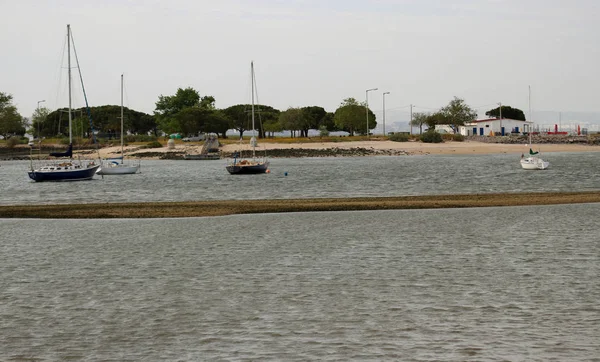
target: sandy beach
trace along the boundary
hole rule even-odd
[[[522,144],[511,144],[489,143],[475,141],[455,142],[449,141],[437,144],[417,142],[370,141],[335,142],[308,142],[288,143],[266,142],[260,144],[257,150],[292,149],[345,149],[362,148],[375,151],[389,151],[393,154],[422,155],[444,155],[455,154],[459,155],[478,154],[513,154],[517,155],[528,152],[530,146]],[[144,149],[137,146],[125,146],[125,155],[134,157],[138,154],[175,152],[193,154],[198,154],[203,146],[199,143],[177,143],[174,150],[167,147],[148,149]],[[562,152],[600,152],[600,146],[580,144],[541,144],[533,147],[543,153]],[[250,146],[246,144],[226,144],[219,148],[224,153],[229,153],[239,150],[249,150]],[[117,157],[120,152],[120,146],[101,148],[99,151],[102,158]],[[140,158],[151,159],[158,159],[158,156],[143,156]]]

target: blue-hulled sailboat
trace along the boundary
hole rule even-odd
[[[73,147],[72,136],[72,116],[71,85],[72,81],[71,76],[71,58],[70,58],[72,38],[70,29],[70,25],[67,25],[68,71],[68,82],[69,104],[68,110],[69,128],[69,144],[68,149],[64,152],[59,152],[51,153],[50,156],[58,158],[54,161],[46,163],[38,167],[34,166],[34,160],[31,156],[31,169],[28,173],[29,177],[36,182],[51,181],[70,181],[89,180],[93,178],[100,165],[99,161],[90,160],[74,159],[72,151]],[[86,99],[86,107],[87,105],[87,97]],[[94,136],[92,128],[92,136]]]

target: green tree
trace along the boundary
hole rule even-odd
[[[510,106],[504,106],[503,104],[501,113],[503,118],[526,121],[525,115],[523,111],[517,108],[513,108]],[[500,118],[500,106],[490,110],[485,113],[486,116]]]
[[[229,107],[223,110],[223,112],[229,121],[231,128],[239,132],[241,139],[245,131],[248,130],[248,122],[249,114],[246,110],[247,105],[240,104]]]
[[[441,111],[438,111],[433,113],[428,113],[424,121],[428,128],[428,132],[430,130],[434,130],[436,125],[450,124],[446,114]]]
[[[19,114],[16,107],[12,103],[12,95],[0,92],[0,135],[7,139],[14,135],[18,135],[23,136],[25,133],[26,120]]]
[[[457,97],[453,97],[455,98],[446,106],[441,109],[440,112],[445,118],[445,119],[452,129],[455,134],[458,130],[458,127],[463,125],[468,122],[475,120],[477,116],[477,112],[472,109],[466,104],[464,100]]]
[[[100,137],[119,138],[120,134],[121,120],[120,122],[121,107],[116,105],[103,105],[105,106],[90,107],[90,114],[93,121],[93,126],[95,130],[100,132]],[[124,107],[123,111],[124,115],[124,133],[137,134],[146,134],[151,131],[157,136],[157,129],[156,118],[151,115]],[[49,113],[40,123],[40,132],[41,136],[54,136],[59,134],[68,135],[68,120],[67,109],[62,108]],[[84,136],[89,137],[91,130],[86,108],[72,109],[72,118],[77,121],[73,125],[73,130],[75,134],[80,135],[83,131]]]
[[[301,133],[300,137],[308,137],[308,131],[311,129],[319,129],[327,115],[327,113],[324,108],[317,106],[310,106],[301,108],[301,110],[304,115],[304,122],[301,124],[300,129]]]
[[[230,129],[230,124],[229,120],[225,114],[222,110],[210,110],[206,115],[203,131],[207,133],[213,133],[220,134],[222,138],[227,138],[226,132]]]
[[[285,111],[281,112],[279,116],[279,122],[283,129],[290,131],[290,135],[292,138],[295,137],[295,132],[302,129],[306,123],[306,119],[307,115],[302,109],[290,107]]]
[[[415,112],[417,113],[413,113],[413,117],[410,123],[411,126],[418,127],[419,129],[419,134],[422,134],[422,129],[423,127],[427,122],[428,117],[432,114],[429,113],[421,112]]]
[[[41,131],[44,123],[45,123],[46,119],[50,113],[50,109],[45,107],[41,107],[36,109],[33,114],[31,128],[28,132],[34,136],[34,138],[40,138]]]
[[[365,105],[364,103],[360,103],[353,98],[348,98],[343,101],[335,112],[334,117],[334,122],[337,128],[347,132],[352,136],[356,133],[366,134],[366,118]],[[369,131],[377,126],[376,118],[373,112],[368,108],[369,120]]]
[[[335,126],[334,117],[334,113],[332,112],[327,112],[321,121],[321,126],[325,126],[326,129],[330,132],[340,131],[336,125]]]
[[[231,128],[239,132],[241,138],[245,132],[252,129],[251,114],[252,105],[246,104],[240,104],[238,105],[231,106],[223,110],[224,113],[229,120]],[[280,111],[270,106],[258,104],[260,105],[254,105],[255,115],[255,127],[258,132],[259,139],[265,137],[265,125],[269,125],[269,128],[277,128],[272,125],[278,121]]]

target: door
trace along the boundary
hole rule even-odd
[[[480,135],[483,136],[484,134],[484,128],[480,128]]]

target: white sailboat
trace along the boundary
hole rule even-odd
[[[68,84],[68,99],[69,104],[68,108],[69,130],[69,145],[66,152],[58,152],[50,153],[51,157],[62,158],[39,165],[34,165],[33,155],[31,158],[29,176],[34,182],[59,181],[68,181],[91,180],[100,165],[93,160],[73,159],[72,120],[72,99],[71,95],[72,91],[71,60],[71,45],[73,42],[70,25],[67,25],[67,50]],[[75,57],[80,74],[80,79],[82,79],[77,57],[75,52]],[[84,96],[86,100],[87,107],[87,98],[84,91]],[[93,136],[93,128],[91,131]]]
[[[522,168],[528,170],[543,170],[549,168],[549,162],[543,160],[540,156],[540,151],[533,151],[532,147],[532,143],[531,132],[529,134],[529,143],[530,147],[528,157],[522,154],[520,162]]]
[[[121,157],[111,159],[103,160],[101,167],[96,172],[97,174],[102,175],[113,175],[134,174],[138,172],[140,168],[140,164],[139,160],[135,163],[130,163],[128,164],[124,163],[124,136],[123,132],[124,126],[123,95],[123,73],[121,76],[121,113],[120,117],[121,121],[121,133],[120,137],[121,145]]]
[[[543,170],[549,168],[549,162],[543,160],[540,156],[540,151],[533,151],[532,146],[532,130],[529,130],[529,145],[530,147],[528,156],[523,155],[522,153],[520,163],[522,168],[528,170]],[[529,87],[529,116],[531,120],[531,91]]]
[[[231,174],[260,174],[268,172],[269,161],[265,158],[256,158],[256,147],[257,143],[255,135],[255,112],[254,108],[255,86],[255,77],[253,63],[251,61],[251,82],[252,104],[251,108],[252,130],[253,134],[250,141],[252,148],[252,158],[241,158],[241,157],[239,152],[235,152],[233,159],[229,161],[226,167],[227,171]]]

